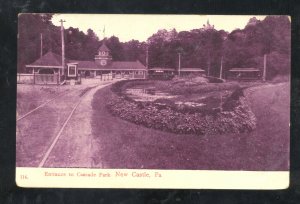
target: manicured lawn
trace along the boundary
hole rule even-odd
[[[246,91],[246,95],[257,118],[258,122],[257,128],[250,133],[234,134],[210,135],[183,135],[164,132],[140,126],[113,116],[109,113],[105,106],[110,97],[111,92],[109,87],[100,90],[94,95],[93,104],[93,111],[92,128],[95,139],[99,148],[94,157],[98,159],[95,164],[107,168],[131,168],[162,169],[198,169],[231,170],[288,170],[289,148],[289,84],[281,84],[272,86],[260,86],[252,88]]]

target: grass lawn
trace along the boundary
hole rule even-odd
[[[51,102],[17,122],[16,131],[17,129],[16,138],[16,165],[19,166],[36,167],[39,163],[55,137],[57,135],[68,116],[79,99],[89,88],[82,86],[74,87],[71,90],[65,93],[64,97],[59,97],[55,100]],[[23,86],[18,86],[18,111],[23,114],[33,109],[39,105],[51,99],[63,91],[70,89],[72,87],[64,86],[38,86],[27,85]]]
[[[17,87],[17,116],[21,116],[25,114],[31,110],[44,103],[52,98],[56,95],[64,91],[69,89],[69,87],[65,86],[60,86],[50,85],[46,86],[40,85],[36,85],[18,84]]]
[[[99,160],[95,163],[108,168],[182,169],[247,170],[288,170],[289,164],[289,83],[275,85],[254,87],[247,90],[246,95],[257,118],[258,122],[257,128],[250,133],[234,134],[210,135],[183,135],[164,132],[140,126],[113,116],[109,113],[105,106],[112,93],[109,86],[100,90],[94,95],[93,104],[93,110],[92,131],[99,148],[95,156]]]

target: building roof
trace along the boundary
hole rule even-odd
[[[71,60],[65,59],[65,63],[78,63],[78,68],[81,69],[87,69],[108,70],[144,70],[147,68],[139,61],[113,61],[107,65],[105,66],[101,66],[96,64],[95,61],[89,61]],[[62,62],[61,60],[61,56],[49,51],[44,55],[31,64],[25,66],[30,67],[41,67],[45,66],[50,67],[61,67]]]
[[[184,71],[189,72],[204,72],[206,71],[200,68],[181,68],[180,71],[182,72],[186,72]]]
[[[61,68],[62,64],[62,57],[60,55],[56,54],[51,51],[48,51],[47,53],[35,61],[31,64],[27,65],[25,65],[29,67],[34,66],[60,66]]]
[[[233,72],[254,72],[261,71],[259,69],[255,68],[233,68],[228,71]]]
[[[141,62],[137,60],[138,61],[112,61],[112,62],[109,67],[111,68],[118,69],[146,69],[146,68]]]
[[[175,71],[175,69],[173,68],[159,67],[152,67],[154,68],[150,68],[149,70],[158,71]]]
[[[93,69],[97,69],[98,68],[96,63],[93,61],[85,61],[73,60],[69,60],[69,62],[74,63],[78,63],[78,68],[84,68],[89,69],[89,68]]]
[[[110,51],[110,50],[105,44],[104,42],[99,48],[98,51]]]
[[[81,69],[88,69],[107,70],[137,70],[146,69],[146,67],[139,61],[113,61],[107,65],[105,66],[101,66],[96,64],[95,61],[82,61],[74,60],[70,60],[68,61],[73,63],[77,62],[78,64],[78,68]]]

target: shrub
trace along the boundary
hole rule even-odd
[[[274,83],[289,82],[290,80],[290,75],[279,75],[275,76],[272,80],[273,84]]]
[[[146,104],[134,103],[123,99],[124,98],[113,95],[110,101],[107,105],[107,107],[112,114],[120,117],[131,122],[151,128],[177,133],[192,134],[196,134],[200,135],[205,134],[216,134],[232,132],[245,132],[253,130],[256,125],[256,119],[248,105],[244,96],[240,95],[235,107],[230,111],[217,112],[214,114],[210,115],[197,112],[190,113],[177,111],[168,106],[161,108],[153,103]]]
[[[207,78],[210,84],[211,83],[222,83],[225,81],[219,78],[206,76],[205,78]]]
[[[107,107],[113,115],[115,115],[125,120],[151,128],[177,133],[192,134],[196,134],[200,135],[205,134],[217,134],[231,132],[244,132],[253,130],[256,125],[256,119],[248,105],[243,93],[243,88],[240,88],[237,83],[211,84],[207,84],[206,86],[184,87],[177,87],[177,85],[169,87],[171,83],[160,82],[159,86],[173,90],[173,92],[186,94],[235,89],[235,90],[227,100],[223,103],[223,110],[219,109],[198,112],[197,107],[192,107],[184,106],[179,109],[172,100],[166,99],[158,99],[153,102],[136,102],[122,92],[127,88],[138,85],[150,84],[153,85],[153,81],[149,80],[132,80],[130,81],[122,81],[114,84],[111,90],[116,93],[111,95],[112,96],[107,105]]]

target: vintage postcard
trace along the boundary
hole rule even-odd
[[[291,20],[290,16],[180,15],[129,15],[28,13],[18,15],[17,121],[16,134],[16,182],[19,187],[92,188],[156,188],[179,189],[283,189],[289,187],[290,119],[290,67],[291,45]]]

